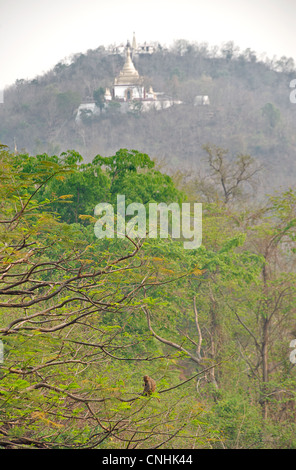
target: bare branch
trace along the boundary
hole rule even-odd
[[[201,359],[201,352],[202,338],[203,340],[202,335],[198,320],[198,314],[196,304],[196,297],[195,295],[193,301],[194,299],[193,306],[194,304],[195,321],[198,333],[198,343],[196,351],[198,357]]]

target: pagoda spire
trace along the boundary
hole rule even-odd
[[[140,78],[139,74],[135,68],[131,58],[130,44],[128,43],[127,42],[126,51],[126,58],[125,63],[117,78],[115,80],[115,84],[130,84],[141,83],[142,81],[141,76]]]
[[[135,32],[133,32],[133,36],[132,47],[133,50],[136,50],[137,46],[135,34]]]

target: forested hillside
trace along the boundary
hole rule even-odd
[[[205,44],[189,43],[180,39],[169,50],[158,47],[154,54],[139,54],[133,58],[136,68],[145,79],[146,85],[152,85],[155,91],[165,93],[175,99],[182,100],[182,104],[159,112],[120,114],[116,106],[112,106],[99,116],[86,119],[78,126],[75,120],[78,105],[88,99],[93,99],[93,92],[101,88],[111,87],[124,62],[124,56],[109,53],[103,46],[83,54],[77,54],[58,63],[53,70],[33,80],[18,80],[15,85],[6,90],[4,104],[0,105],[0,141],[11,148],[24,149],[32,154],[41,153],[57,154],[69,148],[76,148],[89,162],[98,153],[106,156],[116,152],[120,148],[134,148],[147,153],[152,158],[166,163],[168,171],[179,169],[185,170],[204,171],[205,153],[202,149],[203,145],[210,144],[229,149],[230,155],[249,154],[265,167],[260,187],[266,191],[281,185],[292,184],[296,169],[295,156],[296,145],[295,132],[296,105],[290,102],[290,81],[296,77],[295,63],[289,58],[273,59],[257,57],[255,52],[248,49],[242,52],[232,43],[227,43],[223,48],[210,48]],[[194,98],[198,95],[209,95],[211,106],[194,106]]]
[[[97,156],[88,164],[77,151],[64,152],[59,156],[15,154],[1,146],[1,253],[0,346],[4,347],[4,357],[0,367],[0,447],[5,448],[190,449],[295,448],[295,367],[290,343],[295,337],[295,256],[296,194],[291,189],[270,197],[261,204],[250,196],[248,186],[257,173],[257,165],[248,155],[238,155],[232,164],[225,150],[214,146],[205,147],[207,180],[188,183],[181,178],[177,187],[171,177],[158,171],[147,154],[121,149],[110,157]],[[125,194],[127,201],[137,201],[146,207],[151,202],[203,201],[203,244],[197,249],[184,249],[182,240],[166,238],[97,239],[94,234],[94,205],[100,202],[114,203],[117,194]],[[156,381],[156,390],[143,394],[143,378],[147,375]]]

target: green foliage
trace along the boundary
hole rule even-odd
[[[261,448],[263,443],[262,440],[262,433],[260,409],[259,407],[252,407],[250,404],[247,396],[242,396],[242,393],[238,392],[237,394],[231,394],[225,393],[213,407],[211,422],[220,428],[222,440],[226,448]]]
[[[58,156],[11,154],[4,145],[0,149],[0,271],[0,338],[4,346],[4,361],[0,366],[0,447],[7,448],[206,448],[295,448],[295,387],[294,366],[289,360],[289,343],[295,336],[295,241],[296,195],[292,189],[271,196],[261,208],[243,207],[238,192],[233,192],[230,205],[217,189],[213,197],[207,188],[207,201],[203,209],[203,246],[193,250],[185,250],[182,240],[162,239],[133,240],[96,239],[93,232],[93,209],[98,202],[114,202],[117,193],[126,195],[127,202],[180,202],[187,198],[195,201],[195,190],[180,191],[169,176],[155,170],[154,163],[147,154],[123,149],[106,158],[97,155],[91,163],[85,163],[79,152],[72,150]],[[149,397],[143,396],[142,377],[148,374],[157,381],[156,392]],[[236,173],[223,153],[226,182]]]
[[[116,177],[120,178],[124,176],[130,172],[137,172],[138,169],[143,169],[145,168],[150,169],[154,167],[154,162],[150,159],[148,155],[139,152],[135,150],[128,151],[127,149],[122,149],[116,152],[115,156],[109,157],[102,157],[98,155],[93,159],[93,164],[103,166],[105,166],[113,180]]]
[[[108,200],[109,196],[109,181],[106,175],[104,175],[100,168],[95,169],[91,164],[82,164],[66,177],[55,178],[42,193],[42,197],[49,199],[55,197],[55,201],[49,206],[60,215],[63,221],[70,223],[79,222],[79,215],[92,215],[95,207],[98,201]]]
[[[100,108],[101,112],[104,107],[104,98],[105,92],[104,88],[100,87],[93,92],[93,95],[96,105]]]
[[[121,149],[112,157],[106,157],[96,156],[93,161],[93,164],[98,165],[106,169],[111,179],[110,191],[112,203],[116,203],[117,194],[121,194],[125,195],[127,203],[134,202],[140,202],[144,204],[151,202],[171,202],[176,201],[181,202],[182,198],[182,193],[178,191],[173,182],[171,177],[153,169],[155,164],[147,155],[134,150]]]

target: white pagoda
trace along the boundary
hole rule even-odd
[[[131,54],[129,42],[126,47],[126,58],[125,63],[122,69],[119,74],[114,81],[113,92],[115,100],[127,101],[136,100],[141,100],[145,99],[145,94],[144,81],[135,68],[131,58]]]

